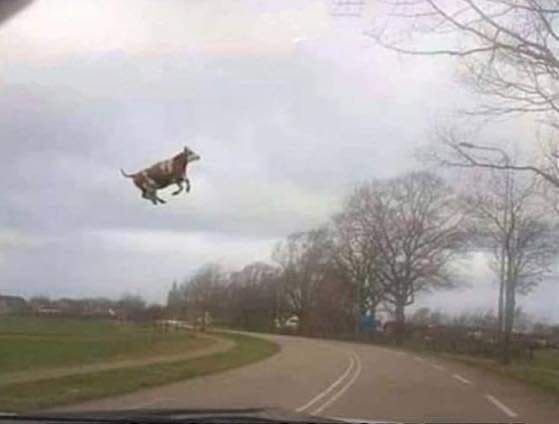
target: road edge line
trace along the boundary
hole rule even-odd
[[[495,406],[503,412],[510,418],[514,418],[518,417],[518,414],[511,409],[498,399],[490,394],[486,394],[485,397],[488,400]]]
[[[431,367],[437,370],[442,372],[447,370],[446,368],[438,364],[432,363],[430,363]]]
[[[461,382],[468,385],[472,385],[473,384],[472,381],[469,380],[458,374],[453,374],[452,377]]]

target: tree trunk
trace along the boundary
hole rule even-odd
[[[511,326],[510,324],[512,320],[509,316],[508,310],[505,319],[505,328],[502,346],[502,357],[501,359],[503,364],[506,365],[510,364],[511,360],[511,329],[510,331]]]
[[[360,333],[361,310],[361,288],[360,284],[357,284],[355,288],[355,318],[354,316],[355,321],[354,325],[355,337],[359,339]]]
[[[405,303],[402,301],[396,303],[395,308],[395,313],[396,327],[395,332],[396,340],[397,344],[402,344],[403,342],[405,330]]]
[[[405,306],[403,302],[398,302],[395,306],[395,320],[400,324],[398,325],[403,325],[405,321]]]
[[[510,364],[511,360],[511,346],[512,332],[514,325],[515,301],[515,289],[512,280],[507,286],[506,294],[505,299],[505,324],[503,341],[502,346],[503,349],[502,354],[502,362],[506,365]]]
[[[303,336],[309,336],[310,334],[310,315],[306,308],[300,312],[298,316],[299,320],[299,334]]]

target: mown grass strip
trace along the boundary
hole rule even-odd
[[[156,364],[134,368],[127,368],[45,380],[29,383],[23,383],[3,386],[0,395],[0,412],[25,412],[122,394],[160,385],[208,375],[238,367],[264,359],[276,353],[280,348],[274,343],[260,338],[237,334],[220,334],[220,336],[232,339],[237,344],[229,351],[180,362]]]
[[[27,317],[10,317],[0,316],[0,382],[3,375],[72,366],[80,366],[92,364],[106,364],[111,361],[118,361],[148,358],[161,355],[179,354],[187,351],[205,348],[213,343],[210,339],[195,336],[193,331],[170,328],[165,332],[150,324],[142,325],[131,323],[119,323],[112,321],[86,320]]]

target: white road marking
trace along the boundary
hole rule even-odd
[[[327,408],[346,392],[354,383],[360,375],[362,370],[360,358],[355,354],[355,360],[357,364],[357,368],[354,373],[351,379],[337,392],[328,400],[315,410],[311,412],[311,415],[317,415],[323,411]]]
[[[349,364],[344,373],[335,381],[323,391],[306,403],[300,407],[296,409],[297,412],[301,412],[307,409],[327,395],[339,385],[350,373],[353,369],[355,365],[355,360],[352,355],[350,358]]]
[[[435,369],[439,371],[445,371],[446,369],[446,368],[442,366],[437,364],[431,363],[430,365]]]
[[[458,374],[453,374],[453,378],[457,379],[457,380],[462,382],[462,383],[471,385],[472,383],[471,381],[465,378]]]
[[[424,362],[426,361],[422,358],[418,356],[413,356],[414,359],[419,362]]]
[[[499,409],[503,412],[509,417],[514,418],[514,417],[518,417],[518,414],[513,411],[496,398],[493,396],[489,394],[488,393],[485,397]]]

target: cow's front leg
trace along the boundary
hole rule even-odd
[[[150,201],[155,205],[157,204],[157,202],[154,197],[153,194],[146,191],[142,191],[142,195],[141,193],[142,198],[144,198]]]
[[[184,178],[186,179],[184,180],[186,184],[186,193],[190,192],[191,188],[190,180],[188,178]]]
[[[177,181],[176,184],[178,187],[178,189],[171,194],[173,195],[178,195],[184,188],[182,182],[183,181]]]
[[[167,203],[166,202],[166,201],[161,198],[158,195],[157,197],[157,193],[154,193],[154,198],[159,202],[163,204]]]
[[[157,205],[157,201],[156,197],[154,193],[151,193],[147,194],[146,192],[146,196],[143,196],[147,199],[151,201],[153,205]]]
[[[159,203],[166,203],[166,201],[160,198],[157,194],[157,190],[150,188],[151,189],[147,190],[146,191],[145,197],[146,197],[155,205],[157,205]]]

